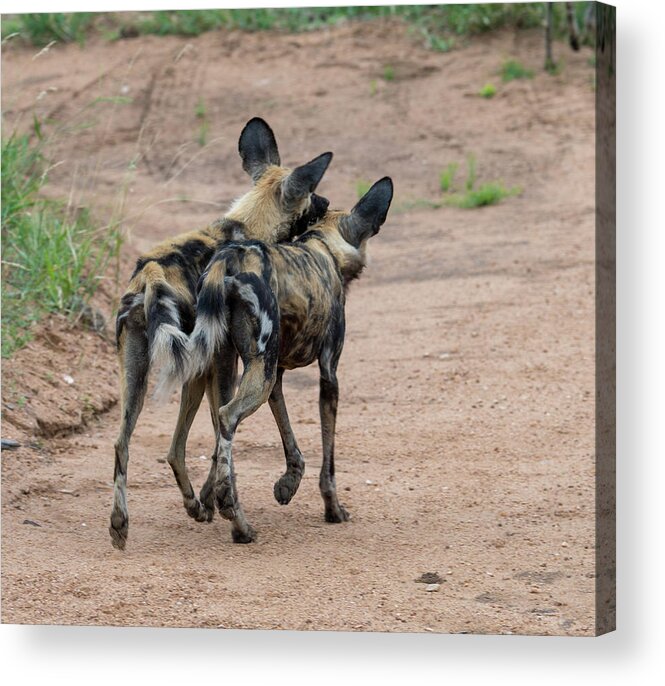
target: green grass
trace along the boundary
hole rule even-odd
[[[467,209],[474,208],[496,204],[505,198],[519,194],[522,191],[516,187],[508,189],[499,183],[492,182],[483,184],[477,189],[468,189],[464,194],[452,194],[445,199],[446,204]]]
[[[82,13],[56,13],[24,14],[2,19],[2,36],[3,40],[10,34],[18,33],[29,43],[39,47],[43,47],[54,41],[63,42],[73,42],[84,43],[87,34],[92,27],[94,17],[93,13],[84,12]]]
[[[7,15],[2,20],[2,39],[13,33],[20,33],[21,39],[34,45],[43,46],[54,40],[64,42],[83,41],[89,33],[96,32],[103,36],[118,37],[141,34],[196,36],[211,30],[232,29],[247,31],[261,31],[268,30],[295,33],[350,21],[358,21],[377,18],[400,17],[422,35],[426,46],[433,50],[445,52],[457,45],[459,37],[466,37],[508,26],[519,28],[539,27],[544,19],[543,3],[480,3],[453,5],[413,5],[366,7],[361,6],[265,9],[223,9],[156,11],[136,13],[76,13]],[[555,32],[560,36],[566,27],[563,3],[554,3]]]
[[[395,78],[395,74],[394,69],[392,66],[388,65],[384,67],[383,74],[383,79],[386,81],[393,81]]]
[[[199,145],[203,147],[206,145],[209,126],[207,116],[207,110],[203,99],[199,99],[195,108],[195,117],[200,121],[197,140]]]
[[[477,176],[476,175],[476,159],[473,153],[469,153],[467,157],[467,177],[465,185],[467,191],[471,191],[475,184]]]
[[[519,79],[529,79],[533,78],[533,71],[526,68],[517,60],[512,59],[504,62],[501,68],[501,77],[504,82],[508,82]]]
[[[204,120],[200,123],[198,132],[197,141],[200,147],[204,147],[207,143],[208,129],[209,126],[207,120]]]
[[[484,98],[489,99],[493,97],[496,93],[496,88],[493,84],[489,83],[480,88],[479,95]]]
[[[39,143],[31,143],[29,136],[13,135],[2,141],[2,286],[2,356],[6,357],[30,340],[32,323],[48,312],[76,313],[92,296],[111,258],[117,256],[121,243],[119,230],[112,228],[96,229],[86,209],[73,210],[61,203],[43,198],[39,192],[47,180],[45,162],[40,152]],[[35,121],[35,130],[38,140],[42,132]]]
[[[446,205],[469,209],[496,204],[508,197],[521,194],[521,189],[516,187],[506,188],[500,182],[486,182],[476,189],[477,175],[477,165],[475,156],[470,152],[467,156],[467,175],[465,180],[463,193],[452,193],[455,175],[458,167],[457,163],[450,163],[440,175],[440,188],[445,195],[439,203],[432,203],[432,207]]]
[[[207,111],[206,106],[204,101],[201,97],[197,103],[195,109],[195,116],[199,119],[205,119],[207,115]]]
[[[452,190],[454,183],[455,175],[457,171],[458,167],[458,163],[450,163],[440,174],[440,188],[442,192],[447,192]]]

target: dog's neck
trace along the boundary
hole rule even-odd
[[[274,243],[288,239],[290,235],[292,217],[288,216],[281,210],[279,202],[279,190],[281,182],[289,173],[288,169],[272,165],[263,174],[253,187],[245,194],[233,202],[224,219],[236,222],[245,226],[245,238],[270,243]]]
[[[318,237],[324,244],[335,262],[346,287],[349,282],[360,276],[366,264],[366,254],[365,241],[357,248],[346,241],[340,231],[341,220],[348,215],[344,212],[335,210],[327,212],[323,220],[316,225],[310,233],[310,235]]]

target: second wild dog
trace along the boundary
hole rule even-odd
[[[204,378],[216,367],[222,384],[219,404],[210,406],[215,416],[216,447],[210,472],[199,497],[211,518],[215,504],[223,517],[232,521],[233,541],[247,543],[255,539],[255,533],[246,518],[238,498],[232,450],[233,437],[240,423],[268,400],[281,435],[286,459],[286,471],[274,486],[274,496],[280,504],[287,504],[297,491],[304,471],[304,460],[290,425],[282,390],[283,371],[305,366],[318,359],[320,374],[320,411],[323,446],[323,460],[319,483],[327,522],[345,522],[349,515],[337,499],[334,463],[334,441],[338,394],[336,371],[345,338],[345,300],[347,285],[361,274],[366,262],[366,243],[384,224],[393,194],[393,183],[387,176],[374,185],[349,213],[328,210],[323,220],[292,243],[269,245],[253,240],[229,244],[217,252],[201,279],[195,328],[189,338],[185,380]],[[239,356],[244,370],[235,396],[226,369],[235,369]]]

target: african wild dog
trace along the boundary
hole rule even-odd
[[[117,316],[116,333],[121,379],[121,428],[115,445],[114,498],[109,531],[114,547],[124,549],[128,533],[128,513],[126,499],[126,479],[129,456],[128,446],[145,398],[148,373],[152,365],[162,366],[165,378],[182,372],[186,359],[187,334],[193,330],[195,317],[196,285],[211,257],[226,241],[250,238],[272,243],[301,233],[325,213],[329,201],[313,193],[331,160],[332,153],[325,153],[292,171],[281,166],[277,145],[272,131],[265,121],[255,117],[243,128],[238,145],[243,167],[253,180],[253,188],[234,203],[225,217],[202,230],[184,234],[164,242],[139,259]],[[168,457],[189,515],[203,522],[208,516],[196,498],[185,469],[185,444],[190,427],[205,391],[213,404],[219,405],[220,390],[216,383],[216,374],[207,379],[199,379],[183,387],[178,422]]]
[[[386,218],[393,192],[392,179],[385,177],[376,183],[348,214],[340,211],[329,211],[319,223],[292,243],[270,245],[257,241],[243,241],[228,244],[216,253],[201,280],[195,328],[189,338],[185,378],[193,382],[216,368],[222,390],[217,405],[211,404],[211,413],[219,415],[216,425],[216,447],[210,472],[199,498],[212,517],[215,501],[222,516],[232,521],[234,542],[251,542],[256,537],[238,501],[232,454],[232,441],[239,423],[268,400],[281,435],[286,459],[286,471],[274,485],[274,496],[280,504],[287,504],[295,495],[304,471],[304,461],[290,426],[282,390],[283,370],[306,366],[318,359],[320,374],[320,411],[323,445],[323,462],[320,475],[320,490],[324,501],[326,522],[340,522],[348,520],[348,514],[337,498],[334,470],[334,439],[338,393],[336,370],[344,342],[346,287],[364,270],[366,241],[378,232]],[[238,356],[243,360],[243,373],[235,396],[227,370],[236,368]]]

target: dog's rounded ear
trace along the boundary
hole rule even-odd
[[[296,168],[283,182],[282,189],[284,199],[289,204],[300,201],[315,190],[329,165],[333,157],[333,152],[327,152],[320,155],[306,164]]]
[[[355,247],[359,247],[362,241],[376,234],[385,221],[393,196],[393,183],[391,177],[384,177],[375,183],[353,208],[348,216],[342,220],[342,231],[345,239]]]
[[[280,165],[280,158],[274,133],[268,124],[261,118],[255,117],[246,124],[240,135],[238,146],[239,153],[242,159],[242,167],[252,178],[255,183],[262,175],[267,167],[271,165]]]

